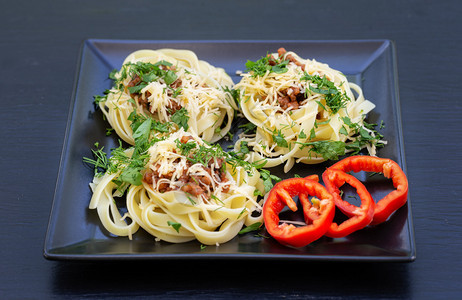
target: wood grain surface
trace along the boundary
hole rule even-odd
[[[2,1],[0,13],[0,138],[2,142],[0,168],[1,211],[0,230],[2,264],[0,268],[0,299],[118,298],[229,298],[353,298],[456,299],[462,297],[462,190],[461,186],[462,41],[462,1],[371,1],[361,0],[339,1],[204,1],[89,1],[31,1]],[[43,259],[43,245],[54,192],[80,47],[87,38],[157,40],[317,40],[360,39],[389,39],[396,42],[398,61],[400,99],[406,158],[416,240],[417,260],[411,263],[370,263],[256,262],[248,264],[239,261],[115,262],[57,262]]]

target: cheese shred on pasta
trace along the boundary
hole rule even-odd
[[[340,72],[331,68],[326,64],[303,58],[292,52],[287,52],[282,47],[278,52],[270,54],[249,67],[250,71],[241,74],[242,80],[234,87],[240,90],[240,106],[245,117],[256,126],[256,134],[242,136],[235,147],[238,151],[243,143],[252,150],[245,159],[253,162],[267,160],[265,167],[271,167],[284,164],[284,171],[288,172],[296,162],[311,164],[319,163],[350,151],[366,147],[371,155],[375,155],[375,143],[364,143],[358,139],[358,132],[370,134],[370,141],[378,142],[373,131],[365,127],[363,122],[366,114],[376,106],[364,98],[361,88],[353,83],[349,83],[346,77]]]
[[[161,49],[159,50],[139,50],[129,55],[125,60],[121,69],[111,76],[115,84],[98,103],[111,126],[124,141],[132,145],[134,144],[131,116],[133,112],[137,114],[152,118],[160,123],[170,125],[166,133],[176,131],[180,126],[197,135],[208,142],[216,142],[230,130],[236,105],[228,89],[235,84],[222,68],[217,68],[204,61],[198,59],[193,51],[185,50]]]
[[[263,183],[257,170],[228,164],[221,155],[220,148],[213,147],[205,143],[196,135],[180,129],[165,139],[157,142],[149,148],[149,162],[146,164],[141,185],[129,185],[126,197],[127,214],[122,216],[115,204],[115,197],[120,194],[115,183],[121,171],[112,174],[108,173],[101,177],[96,176],[92,184],[93,196],[90,203],[90,209],[96,209],[104,227],[110,232],[118,236],[130,236],[141,227],[159,240],[175,243],[187,242],[196,239],[204,245],[214,245],[227,242],[237,235],[244,225],[248,226],[262,220],[261,212],[262,206],[256,195],[264,191]]]

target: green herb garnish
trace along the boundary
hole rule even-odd
[[[167,221],[168,226],[172,226],[179,234],[179,231],[182,225],[181,224],[181,223],[174,222],[170,221]]]
[[[282,179],[277,176],[271,174],[268,170],[263,169],[261,170],[260,171],[260,175],[263,181],[265,193],[269,192],[273,187],[274,186],[273,181],[278,182]]]
[[[345,125],[349,127],[352,131],[351,135],[348,139],[352,140],[346,143],[346,149],[352,151],[352,154],[356,154],[367,145],[374,145],[377,147],[382,147],[385,145],[380,141],[383,137],[383,135],[376,131],[375,128],[378,124],[369,124],[363,120],[362,123],[356,123],[352,122],[350,118],[346,116],[341,118]],[[339,131],[340,134],[348,135],[348,131],[344,125]]]
[[[187,131],[189,127],[188,123],[189,119],[188,112],[183,106],[181,109],[177,111],[171,116],[171,120],[181,128],[181,127],[184,128],[185,131]]]
[[[256,129],[257,126],[254,124],[250,122],[243,125],[241,125],[238,127],[243,129],[243,133],[246,134],[251,133],[255,133]]]
[[[312,84],[309,84],[309,90],[314,93],[322,94],[325,100],[325,104],[329,109],[331,114],[337,113],[340,109],[345,107],[347,103],[350,99],[345,92],[343,93],[338,89],[332,81],[328,80],[325,76],[321,77],[318,75],[310,75],[305,72],[301,79],[302,80],[308,81]],[[317,103],[325,109],[324,105],[319,102]],[[308,88],[305,92],[308,93]]]
[[[314,152],[322,156],[326,160],[338,160],[338,157],[345,154],[345,143],[341,141],[335,141],[328,140],[324,141],[320,141],[308,142],[304,143],[296,142],[301,145],[301,149],[306,147],[310,147],[309,152]]]
[[[264,76],[268,72],[279,73],[277,74],[288,72],[287,65],[289,64],[289,60],[282,60],[278,58],[276,59],[269,55],[263,57],[256,61],[252,61],[248,60],[246,64],[245,63],[246,68],[245,72],[251,72],[253,77]],[[270,65],[270,61],[272,62]]]
[[[94,145],[96,149],[97,150],[91,150],[93,154],[94,158],[95,159],[92,159],[85,157],[83,159],[84,162],[90,164],[94,166],[94,175],[99,177],[103,175],[104,171],[105,173],[109,166],[107,155],[104,151],[104,147],[99,148],[99,143],[95,143]]]
[[[277,130],[275,129],[272,136],[273,140],[279,147],[288,148],[288,143],[281,131],[282,130]]]
[[[262,224],[261,222],[256,222],[246,227],[241,230],[240,230],[238,234],[243,234],[254,231],[259,230]]]
[[[172,64],[163,60],[153,64],[148,62],[125,63],[119,72],[111,72],[110,78],[114,80],[114,84],[117,89],[122,90],[124,89],[123,81],[128,78],[133,79],[137,77],[139,78],[138,82],[133,86],[126,87],[130,94],[135,94],[140,93],[142,89],[146,87],[150,82],[159,81],[163,81],[173,93],[178,95],[180,90],[171,88],[170,85],[176,81],[178,77],[172,67]]]

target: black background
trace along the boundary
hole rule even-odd
[[[56,298],[130,298],[134,296],[173,298],[214,297],[271,298],[279,296],[298,298],[322,297],[327,298],[458,298],[462,296],[461,250],[462,238],[461,137],[460,120],[461,110],[462,22],[462,4],[457,1],[370,1],[364,0],[330,1],[28,1],[0,1],[0,139],[2,143],[0,160],[2,215],[0,219],[1,258],[0,277],[0,297],[17,299]],[[86,38],[158,40],[318,40],[355,39],[390,39],[396,41],[405,150],[416,238],[417,260],[411,263],[352,263],[259,261],[250,263],[238,261],[120,262],[58,262],[45,260],[42,255],[44,241],[57,175],[80,46]]]

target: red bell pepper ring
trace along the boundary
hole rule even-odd
[[[356,231],[364,228],[372,222],[374,216],[375,202],[365,186],[355,177],[339,170],[331,169],[327,169],[323,174],[323,181],[328,191],[332,194],[335,203],[337,207],[342,206],[344,202],[355,208],[352,212],[350,218],[340,224],[333,222],[326,233],[326,236],[334,238],[339,238],[344,237]],[[351,204],[343,200],[340,194],[341,193],[339,188],[345,184],[347,183],[356,189],[357,193],[361,200],[361,204],[359,207]]]
[[[383,198],[377,201],[376,202],[374,216],[373,220],[371,224],[376,225],[386,221],[393,213],[407,202],[408,188],[408,181],[406,176],[403,171],[397,163],[390,159],[381,158],[370,156],[352,156],[344,159],[331,166],[329,169],[336,169],[347,173],[351,171],[356,172],[362,171],[383,173],[386,178],[391,178],[395,189]],[[351,216],[355,208],[355,207],[346,202],[338,205],[339,209],[347,215]]]
[[[267,198],[263,207],[263,213],[265,225],[267,230],[270,235],[282,244],[297,247],[302,247],[307,245],[323,236],[331,225],[335,212],[335,205],[331,194],[319,183],[313,180],[302,178],[290,178],[278,182],[269,193]],[[307,225],[299,227],[286,223],[280,224],[279,214],[286,205],[293,211],[297,211],[297,206],[292,197],[298,196],[303,208],[305,219]],[[308,195],[317,197],[319,201],[313,201],[313,205],[308,199]]]

